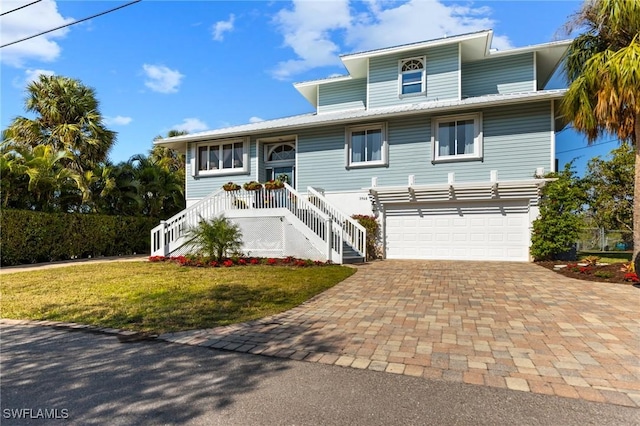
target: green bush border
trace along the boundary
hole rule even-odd
[[[127,255],[137,253],[150,253],[150,230],[159,223],[159,219],[148,217],[96,215],[91,214],[47,213],[19,210],[3,209],[0,213],[0,265],[5,266],[90,257]]]

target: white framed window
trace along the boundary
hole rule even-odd
[[[386,134],[386,123],[377,123],[360,126],[354,126],[346,128],[346,149],[347,167],[363,167],[388,165],[388,144]]]
[[[421,57],[417,58],[411,58],[400,60],[399,65],[399,94],[400,96],[424,94],[426,90],[425,61],[425,57]]]
[[[432,139],[433,155],[432,157],[434,162],[445,161],[456,161],[482,159],[483,152],[482,113],[476,113],[474,114],[469,114],[434,118],[432,122]]]
[[[209,143],[201,143],[196,145],[195,150],[195,169],[198,175],[233,174],[244,173],[248,172],[248,139],[235,139]]]

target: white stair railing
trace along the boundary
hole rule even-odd
[[[339,226],[344,241],[348,244],[366,260],[367,253],[366,252],[366,229],[354,219],[334,206],[319,192],[312,187],[308,187],[308,200],[321,211],[329,216],[333,222]]]
[[[325,248],[327,259],[342,264],[342,241],[343,236],[341,230],[335,226],[329,216],[303,197],[291,187],[285,183],[284,188],[276,190],[261,189],[256,191],[248,191],[243,189],[235,191],[228,191],[218,190],[192,206],[186,209],[152,229],[151,234],[151,256],[168,256],[185,243],[185,234],[187,230],[198,225],[201,220],[210,218],[231,210],[285,208],[290,212],[310,230],[325,242]]]

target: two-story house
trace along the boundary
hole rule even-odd
[[[502,51],[491,50],[491,30],[345,55],[341,57],[348,75],[294,84],[295,88],[314,106],[316,112],[159,140],[154,143],[186,152],[186,188],[187,210],[152,231],[153,254],[179,254],[184,229],[197,223],[198,218],[224,214],[241,225],[246,250],[252,255],[294,255],[343,262],[347,256],[364,255],[363,230],[349,217],[354,214],[376,215],[382,228],[381,247],[385,258],[528,261],[532,221],[538,216],[537,202],[545,173],[555,170],[555,134],[562,124],[556,113],[565,90],[543,90],[570,44],[567,40]],[[220,187],[227,182],[265,181],[284,176],[289,185],[277,195],[275,191],[225,191]]]

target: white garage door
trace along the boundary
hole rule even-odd
[[[528,203],[519,201],[502,202],[487,202],[451,204],[405,205],[386,206],[386,250],[387,258],[404,259],[498,260],[529,261],[529,224]]]

